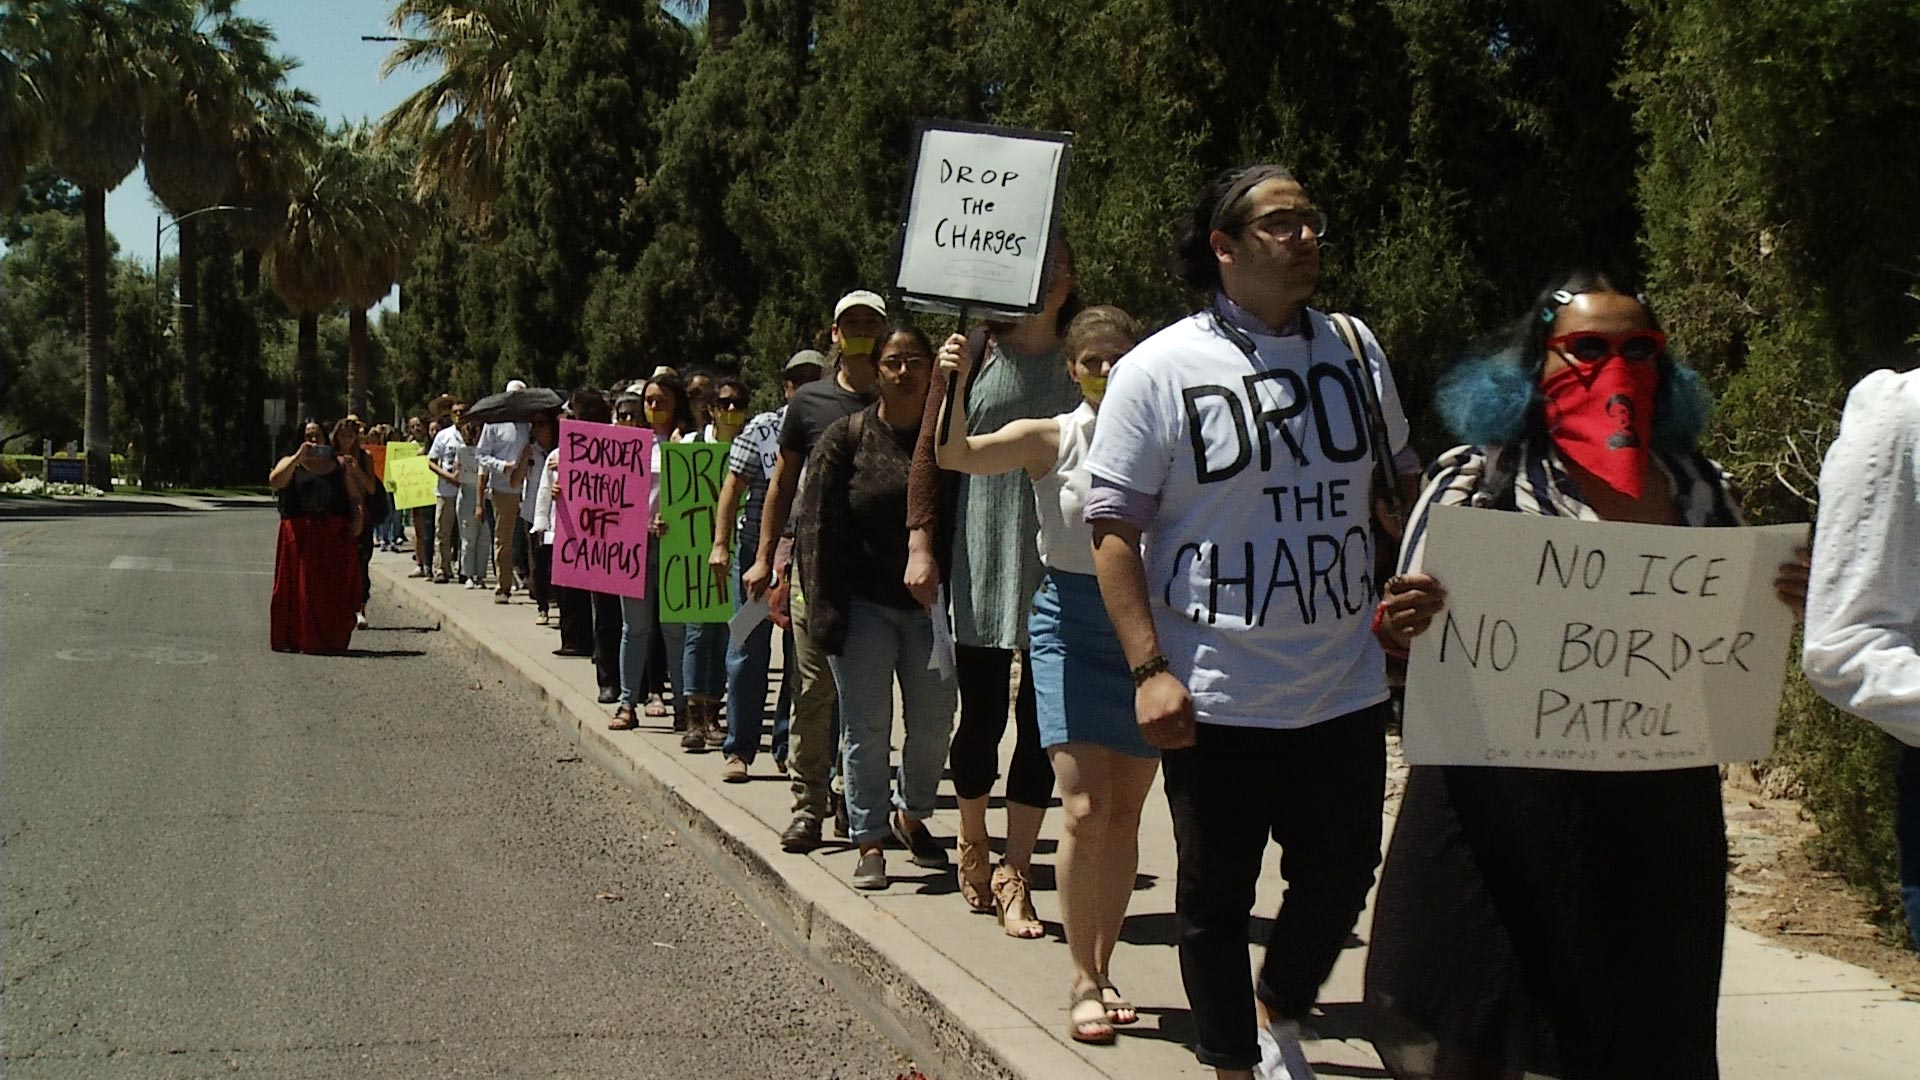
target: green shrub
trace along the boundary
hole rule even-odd
[[[1789,767],[1800,785],[1799,798],[1821,830],[1808,846],[1815,865],[1842,875],[1871,906],[1877,923],[1896,931],[1902,922],[1894,825],[1896,744],[1881,730],[1824,702],[1800,674],[1790,674],[1783,697],[1772,763]]]
[[[14,461],[11,456],[0,458],[0,483],[12,483],[21,480],[23,476],[21,469]]]

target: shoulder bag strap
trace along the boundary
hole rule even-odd
[[[1389,513],[1400,521],[1404,521],[1406,509],[1403,505],[1397,480],[1393,467],[1393,456],[1383,411],[1367,354],[1362,346],[1350,316],[1337,312],[1327,316],[1336,333],[1352,354],[1359,366],[1358,377],[1367,412],[1369,435],[1374,457],[1374,484],[1377,496],[1385,502]]]

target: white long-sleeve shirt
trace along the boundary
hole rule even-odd
[[[1920,514],[1920,372],[1898,373],[1882,370],[1867,376],[1850,392],[1839,435],[1827,454],[1820,478],[1820,502],[1807,609],[1802,668],[1817,691],[1830,702],[1881,727],[1908,745],[1920,746]]]
[[[534,499],[534,511],[531,527],[534,532],[541,535],[545,543],[552,544],[555,528],[555,501],[552,494],[552,487],[557,475],[558,465],[558,448],[545,454],[541,467],[529,471],[538,473],[537,488]]]
[[[531,435],[531,423],[503,421],[485,425],[475,445],[476,458],[488,477],[490,491],[502,493],[517,493],[520,489],[510,480],[510,473],[518,464],[529,443]]]

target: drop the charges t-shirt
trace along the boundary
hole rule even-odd
[[[1086,466],[1094,476],[1158,498],[1157,514],[1143,538],[1150,600],[1159,639],[1173,672],[1187,682],[1201,721],[1240,727],[1299,728],[1364,708],[1386,698],[1384,658],[1369,629],[1374,601],[1370,495],[1373,455],[1360,377],[1373,377],[1393,450],[1407,445],[1407,423],[1384,355],[1370,331],[1356,321],[1366,364],[1351,356],[1323,314],[1309,310],[1312,337],[1249,335],[1256,348],[1251,357],[1217,329],[1206,311],[1176,322],[1137,346],[1113,369]]]

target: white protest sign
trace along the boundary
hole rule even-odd
[[[912,306],[941,310],[973,308],[1028,314],[1041,309],[1050,242],[1056,225],[1070,153],[1070,134],[924,120],[916,130],[916,150],[909,185],[896,288]]]
[[[1599,771],[1658,770],[1764,758],[1770,750],[1794,621],[1772,590],[1777,571],[1808,538],[1806,524],[1755,528],[1692,528],[1592,522],[1459,507],[1433,507],[1429,515],[1423,568],[1447,588],[1447,609],[1412,645],[1403,726],[1404,753],[1411,764],[1488,765]]]

